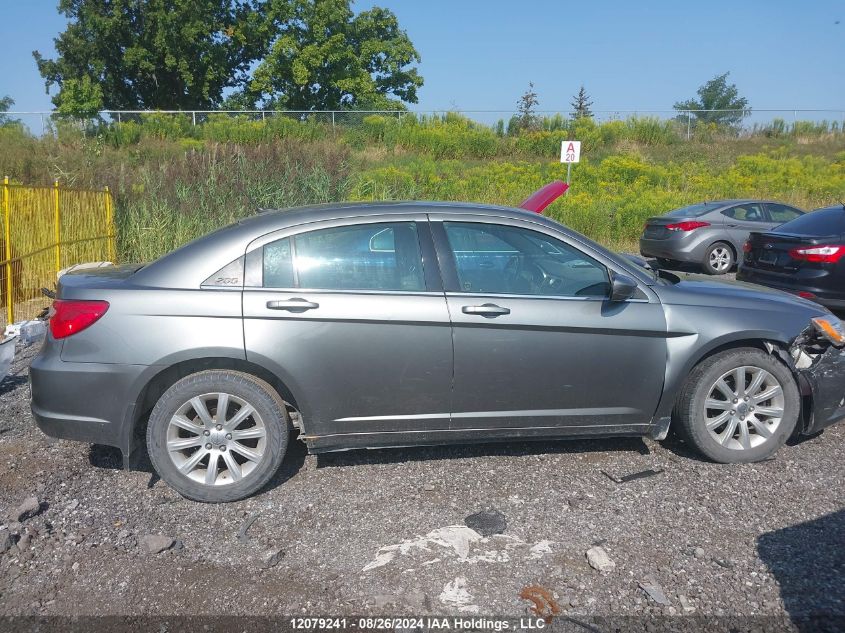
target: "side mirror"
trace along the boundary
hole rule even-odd
[[[627,301],[633,297],[637,290],[637,284],[632,278],[622,274],[612,273],[610,301],[619,302]]]

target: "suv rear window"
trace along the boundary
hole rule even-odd
[[[778,227],[775,232],[802,235],[826,236],[845,234],[845,209],[842,205],[817,210],[805,214]]]
[[[691,205],[674,210],[666,214],[666,216],[673,217],[699,217],[718,208],[718,205],[714,203],[701,203],[697,204]]]

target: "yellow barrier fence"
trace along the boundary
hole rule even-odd
[[[12,183],[6,177],[2,184],[2,211],[0,219],[0,294],[2,298],[2,316],[0,322],[10,323],[35,317],[50,301],[40,293],[42,287],[54,289],[59,271],[72,265],[92,261],[114,261],[115,254],[113,204],[109,190],[83,190],[63,187],[57,182],[51,187],[30,187]]]

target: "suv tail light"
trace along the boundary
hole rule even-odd
[[[746,253],[750,253],[752,250],[752,246],[750,241],[751,240],[747,241],[743,244],[743,252]]]
[[[109,306],[109,302],[97,300],[60,300],[56,299],[53,303],[50,313],[50,331],[55,339],[62,339],[77,333],[89,327],[105,314]]]
[[[794,259],[817,263],[837,263],[845,254],[845,245],[824,245],[815,247],[791,249],[788,254]]]
[[[692,231],[696,229],[710,226],[710,222],[698,221],[683,221],[683,222],[668,224],[665,228],[671,231],[681,231],[685,232]]]

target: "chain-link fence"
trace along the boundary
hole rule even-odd
[[[159,110],[155,111],[129,110],[122,111],[108,110],[99,113],[97,118],[75,121],[51,111],[16,111],[3,113],[5,120],[18,120],[35,135],[53,133],[62,122],[72,121],[81,126],[91,126],[94,122],[108,126],[115,123],[141,122],[150,117],[167,117],[186,127],[203,126],[224,116],[264,123],[282,118],[294,121],[314,123],[341,130],[362,125],[367,118],[374,115],[400,120],[409,117],[425,120],[450,114],[464,117],[508,134],[509,123],[521,115],[514,110],[389,110],[373,111],[327,110],[322,111],[252,110]],[[672,121],[683,137],[692,138],[697,125],[710,123],[729,126],[740,136],[763,132],[779,134],[804,131],[811,133],[842,132],[845,125],[845,109],[684,110],[638,109],[618,109],[614,110],[593,110],[590,117],[597,123],[647,118],[662,121]],[[562,129],[573,119],[572,113],[565,110],[538,110],[532,113],[538,127],[548,129]]]

